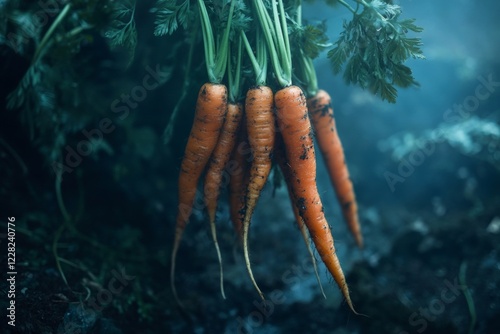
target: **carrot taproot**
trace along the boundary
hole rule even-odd
[[[319,275],[317,265],[316,259],[313,252],[309,238],[309,234],[306,226],[302,218],[296,205],[297,202],[294,196],[293,190],[291,186],[290,180],[292,179],[291,171],[290,167],[286,161],[285,150],[282,138],[280,134],[276,134],[276,143],[274,152],[274,156],[281,170],[286,181],[288,193],[294,214],[295,220],[307,247],[313,266],[314,271],[322,294],[325,299],[326,298]]]
[[[178,209],[171,261],[170,277],[171,281],[171,289],[177,302],[180,305],[175,286],[175,271],[176,257],[182,236],[192,211],[196,193],[198,181],[209,160],[212,153],[216,146],[227,109],[227,89],[225,85],[212,83],[206,83],[201,88],[198,95],[194,121],[186,147],[179,174],[178,191],[179,202]]]
[[[209,165],[205,175],[204,186],[204,192],[205,204],[208,213],[211,232],[218,258],[220,270],[220,282],[221,294],[225,300],[223,282],[223,271],[222,260],[216,234],[215,218],[217,207],[217,201],[220,193],[220,189],[223,177],[224,169],[228,162],[236,141],[237,134],[242,116],[242,105],[237,103],[227,103],[227,112],[225,118],[217,144],[210,159]]]
[[[289,86],[277,91],[274,98],[277,113],[276,115],[278,128],[281,132],[285,146],[287,161],[290,166],[292,176],[289,180],[298,211],[308,229],[319,255],[336,282],[345,298],[351,310],[356,313],[351,300],[346,280],[334,247],[334,242],[329,225],[325,217],[323,208],[316,184],[316,164],[312,130],[305,97],[301,89],[296,86]]]
[[[250,223],[257,201],[270,173],[272,162],[272,153],[274,145],[274,131],[275,123],[273,93],[270,87],[264,86],[256,86],[248,89],[245,101],[245,111],[246,115],[248,136],[253,158],[250,170],[249,182],[246,193],[245,208],[245,215],[243,223],[243,248],[246,265],[248,271],[252,282],[257,290],[262,299],[264,299],[263,295],[255,280],[251,269],[248,248],[248,234]]]
[[[324,159],[330,178],[335,190],[337,198],[340,203],[344,218],[359,247],[363,248],[363,240],[358,217],[358,210],[353,186],[345,160],[344,150],[336,128],[336,124],[330,96],[325,90],[318,90],[315,96],[308,98],[307,103],[312,125],[315,131],[317,142]]]
[[[239,242],[242,242],[243,230],[243,224],[245,213],[245,201],[246,191],[249,180],[249,166],[247,161],[250,157],[251,151],[248,145],[247,130],[245,117],[244,119],[243,117],[239,135],[238,141],[234,148],[231,159],[234,161],[235,165],[234,171],[230,174],[229,191],[230,217]]]

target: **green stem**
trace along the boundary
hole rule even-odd
[[[231,2],[228,19],[226,25],[226,26],[222,40],[217,51],[217,59],[214,72],[218,79],[218,82],[222,81],[222,79],[225,73],[227,65],[229,44],[229,35],[232,23],[232,19],[236,0],[232,0]]]
[[[283,67],[288,66],[286,62],[280,61],[280,57],[278,53],[277,49],[280,49],[278,43],[278,36],[273,26],[272,21],[264,5],[261,0],[255,0],[255,5],[258,18],[267,43],[270,54],[271,61],[273,66],[276,78],[280,85],[283,87],[289,86],[291,83],[291,65],[289,69],[286,69]],[[288,38],[288,35],[284,36],[282,31],[279,32],[284,38]],[[280,50],[281,55],[285,50]]]
[[[94,26],[90,25],[86,26],[76,27],[74,28],[64,35],[64,38],[70,38],[75,36],[81,33],[82,31],[94,28]]]
[[[71,217],[67,210],[63,200],[61,188],[62,178],[62,172],[60,171],[56,174],[55,185],[56,197],[58,205],[63,216],[66,227],[71,225]]]
[[[282,0],[279,0],[277,5],[276,1],[272,1],[272,7],[275,29],[275,33],[277,49],[278,54],[280,57],[282,71],[285,78],[291,78],[291,53],[289,44],[288,31],[286,22],[285,13],[283,5]]]
[[[198,25],[197,23],[191,32],[191,38],[186,67],[184,70],[184,74],[182,92],[180,97],[177,102],[171,115],[168,122],[163,134],[163,140],[165,145],[169,145],[173,137],[174,132],[174,128],[177,123],[177,120],[179,116],[179,112],[184,101],[187,95],[190,84],[192,60],[195,46],[196,42],[196,37],[198,33]]]
[[[318,84],[316,72],[313,63],[312,59],[301,52],[301,56],[299,60],[299,64],[301,68],[304,82],[305,84],[305,90],[307,97],[311,97],[316,95],[318,91]]]
[[[235,82],[234,80],[235,88],[233,89],[234,95],[234,103],[238,99],[241,92],[241,72],[242,52],[242,40],[241,35],[238,41],[238,49],[237,58],[236,75]]]
[[[217,82],[213,71],[214,70],[215,56],[215,45],[213,36],[213,32],[211,26],[209,17],[203,0],[198,0],[199,5],[200,15],[202,30],[204,46],[205,60],[207,71],[208,76],[210,82]]]
[[[210,82],[215,83],[220,83],[225,73],[227,65],[227,59],[229,40],[229,34],[231,27],[233,13],[234,11],[235,1],[231,1],[228,19],[224,33],[222,38],[219,42],[217,48],[216,45],[212,28],[207,10],[203,0],[198,0],[200,11],[200,17],[202,24],[202,28],[205,51],[205,59],[207,68],[207,72]]]
[[[290,70],[290,78],[291,76],[292,66],[292,62],[291,51],[288,32],[288,27],[286,21],[285,11],[283,3],[283,0],[279,0],[279,6],[281,22],[281,26],[283,33],[285,46],[284,51],[287,63],[287,66],[284,67]]]
[[[280,56],[281,64],[285,64],[286,63],[285,46],[284,38],[282,28],[281,30],[280,19],[278,13],[276,1],[272,0],[273,21],[275,30],[275,35],[277,43],[277,47],[278,55]]]
[[[256,74],[256,85],[266,85],[267,75],[267,70],[268,58],[267,49],[264,40],[260,37],[261,33],[259,28],[256,32],[257,54],[257,60],[260,65],[260,72]]]
[[[466,284],[466,274],[467,266],[466,262],[463,262],[460,267],[459,272],[459,279],[460,283],[462,286],[463,291],[467,304],[471,318],[471,321],[469,327],[468,333],[471,334],[473,333],[477,318],[476,313],[474,302],[471,294],[469,289]]]
[[[244,31],[242,29],[241,31],[241,37],[242,39],[253,67],[256,74],[260,72],[261,70],[260,66],[255,56],[248,40]]]
[[[297,24],[298,26],[302,26],[302,1],[300,0],[298,0],[298,2],[296,14],[297,14],[296,18]]]
[[[355,10],[347,3],[343,0],[339,0],[337,1],[341,4],[354,14],[357,14],[357,10]],[[359,4],[359,1],[356,2]]]
[[[58,15],[45,34],[36,50],[31,64],[36,63],[41,56],[44,49],[46,45],[49,41],[51,37],[55,30],[62,21],[64,18],[68,13],[71,7],[71,6],[68,2]]]
[[[245,34],[242,30],[241,35],[243,41],[245,45],[246,50],[251,62],[254,69],[254,72],[256,76],[256,85],[266,85],[267,63],[267,55],[265,51],[265,47],[266,46],[262,47],[263,40],[259,39],[260,35],[257,29],[257,35],[256,39],[257,45],[257,58],[255,55]]]
[[[78,187],[79,195],[77,210],[75,214],[74,219],[75,223],[80,221],[83,215],[84,211],[85,204],[84,189],[82,173],[83,173],[81,169],[77,169],[77,183]]]
[[[58,250],[57,249],[59,240],[66,226],[67,225],[63,224],[62,225],[61,224],[56,232],[52,245],[52,252],[56,262],[56,266],[66,286],[68,286],[68,283],[63,270],[60,262],[60,258],[58,254]]]
[[[240,84],[241,80],[241,66],[242,46],[242,42],[243,38],[241,35],[238,41],[237,58],[235,71],[233,72],[231,64],[231,59],[230,52],[228,52],[228,75],[229,97],[229,102],[236,103],[239,97],[241,90]]]

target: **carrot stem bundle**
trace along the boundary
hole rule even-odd
[[[334,242],[324,211],[316,184],[316,164],[311,119],[317,129],[319,145],[328,162],[333,161],[331,167],[339,170],[336,175],[338,182],[335,187],[343,208],[343,212],[359,245],[362,244],[353,189],[349,179],[340,142],[336,133],[329,97],[322,91],[317,92],[317,82],[312,61],[300,50],[301,66],[309,85],[308,95],[317,95],[307,103],[306,98],[301,88],[292,85],[292,55],[283,0],[271,1],[268,5],[271,15],[262,0],[253,1],[259,25],[255,31],[256,54],[252,50],[244,31],[239,29],[238,62],[235,74],[230,69],[228,73],[230,92],[220,82],[224,76],[227,64],[231,67],[231,56],[229,52],[229,34],[235,1],[230,2],[230,9],[224,32],[214,35],[204,0],[198,0],[209,84],[205,84],[198,97],[195,119],[182,164],[179,179],[179,211],[172,255],[171,278],[172,291],[178,302],[174,284],[175,260],[182,234],[192,211],[198,179],[208,163],[204,186],[204,195],[212,236],[219,261],[221,294],[224,298],[222,257],[217,240],[215,223],[217,206],[224,170],[231,156],[238,163],[236,170],[231,169],[230,190],[231,218],[242,243],[246,267],[253,285],[263,300],[264,296],[257,284],[251,268],[249,249],[249,231],[252,217],[261,193],[270,174],[274,148],[278,151],[277,160],[285,177],[296,220],[310,254],[321,292],[325,296],[318,273],[316,261],[311,247],[310,236],[323,262],[341,290],[351,310],[355,313],[344,275],[335,251]],[[255,85],[247,90],[244,118],[241,104],[237,103],[240,91],[241,49],[244,43],[256,77]],[[238,137],[237,133],[242,120],[246,121],[245,126],[252,159],[249,167],[240,146],[246,135]],[[275,77],[281,88],[276,94],[266,84],[268,50]],[[281,134],[276,143],[276,125]],[[300,26],[300,0],[297,12]],[[326,154],[337,154],[334,159]],[[312,111],[309,116],[308,105]]]

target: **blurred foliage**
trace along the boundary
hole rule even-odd
[[[100,101],[89,97],[95,94],[95,88],[89,85],[93,72],[88,69],[96,66],[91,64],[94,59],[80,57],[81,49],[89,46],[95,38],[96,32],[106,29],[112,13],[111,7],[112,1],[73,1],[64,5],[58,2],[47,2],[47,8],[41,9],[38,3],[22,4],[12,0],[2,2],[0,13],[1,21],[5,23],[0,26],[0,46],[4,54],[9,53],[21,58],[27,68],[17,87],[8,95],[7,108],[20,110],[22,122],[27,125],[31,139],[37,144],[49,161],[59,160],[62,148],[66,143],[68,135],[82,129],[95,115],[100,113]]]

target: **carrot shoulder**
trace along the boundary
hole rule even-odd
[[[338,135],[330,96],[325,90],[319,90],[315,96],[308,99],[307,103],[312,124],[315,131],[318,144],[321,151],[338,199],[340,203],[344,218],[359,247],[363,247],[363,240],[358,217],[358,210],[354,191],[352,183],[346,163],[342,144]]]
[[[171,288],[177,301],[178,299],[174,283],[176,255],[179,247],[183,232],[191,215],[196,193],[198,181],[217,143],[227,108],[227,89],[225,85],[210,83],[206,83],[201,88],[199,92],[196,107],[195,116],[193,124],[186,147],[180,170],[178,188],[178,195],[179,201],[172,255],[171,256]]]
[[[305,96],[300,88],[296,86],[289,86],[278,91],[275,95],[275,104],[277,111],[277,123],[282,135],[286,150],[286,158],[291,170],[291,186],[299,213],[307,227],[318,253],[341,290],[350,308],[355,312],[353,307],[345,277],[335,250],[333,238],[327,221],[324,215],[324,211],[316,185],[316,163],[312,132]]]

